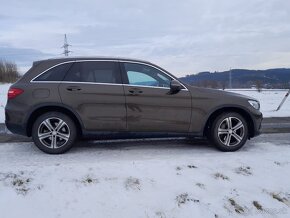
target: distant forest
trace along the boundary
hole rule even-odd
[[[265,88],[290,88],[290,69],[284,68],[278,68],[280,69],[257,70],[235,69],[231,70],[231,78],[232,88],[258,88],[256,89]],[[230,71],[226,71],[222,72],[201,72],[197,74],[188,75],[179,79],[189,84],[202,87],[215,88],[222,88],[220,89],[230,88]]]

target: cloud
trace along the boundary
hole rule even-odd
[[[120,1],[104,0],[92,1],[63,0],[37,1],[31,0],[21,1],[11,0],[0,6],[0,45],[8,45],[13,49],[30,49],[35,50],[33,58],[37,59],[44,58],[43,54],[49,54],[54,57],[59,55],[62,51],[60,48],[63,42],[63,34],[67,32],[73,55],[97,55],[126,56],[148,60],[160,65],[177,75],[183,75],[207,70],[218,71],[234,68],[247,68],[290,67],[289,61],[290,55],[290,2],[282,0],[271,0],[267,1],[259,0],[185,0],[181,1],[169,0],[153,1],[126,0]],[[12,57],[18,62],[23,61],[30,62],[29,55],[16,55]]]
[[[41,59],[48,58],[52,56],[51,54],[46,54],[38,50],[32,49],[19,48],[15,48],[7,46],[6,47],[0,45],[0,59],[5,60],[11,61],[13,62],[17,62],[18,66],[20,67],[20,71],[23,72],[32,65],[32,62],[36,60]]]

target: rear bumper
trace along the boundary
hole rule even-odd
[[[8,130],[13,133],[16,134],[20,135],[27,136],[26,130],[24,126],[17,124],[6,122],[5,123],[5,124]]]
[[[21,112],[7,109],[7,106],[5,109],[5,124],[8,130],[13,133],[16,134],[20,135],[27,136],[26,125],[25,121],[24,123],[23,121],[23,117],[24,117],[22,113]]]

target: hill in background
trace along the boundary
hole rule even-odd
[[[279,69],[257,70],[235,69],[231,69],[232,88],[252,88],[254,87],[259,88],[290,88],[290,69],[284,68],[277,68]],[[197,74],[188,75],[184,77],[179,78],[186,83],[197,86],[215,88],[230,88],[229,80],[230,76],[230,71],[225,71],[223,72],[201,72]]]

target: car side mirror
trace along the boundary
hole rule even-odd
[[[176,80],[172,80],[170,84],[170,90],[169,94],[175,94],[177,93],[183,88],[180,82]]]

